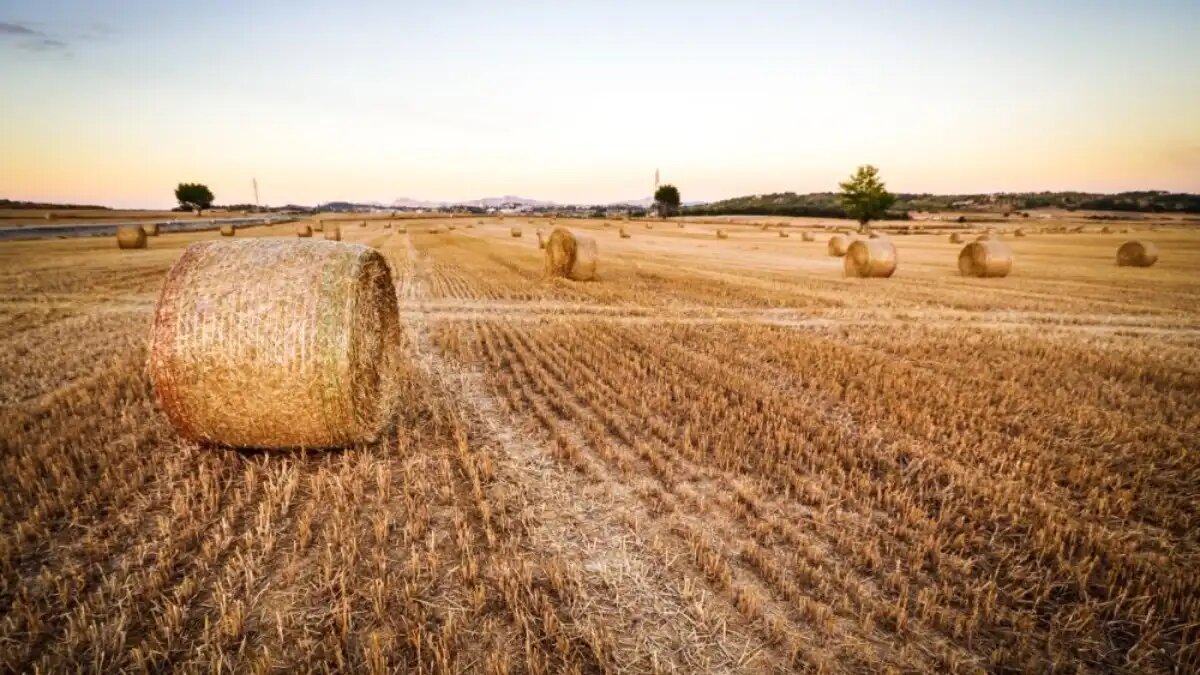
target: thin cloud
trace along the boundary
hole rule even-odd
[[[11,36],[19,39],[16,48],[31,52],[42,52],[66,50],[69,46],[65,41],[52,37],[41,31],[22,24],[10,22],[0,22],[0,37]]]

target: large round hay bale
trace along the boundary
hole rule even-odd
[[[157,304],[151,338],[149,370],[160,406],[180,436],[193,441],[254,448],[328,448],[375,440],[393,410],[399,334],[397,303],[391,275],[383,257],[371,248],[356,244],[261,237],[239,241],[205,241],[189,246],[168,273]]]
[[[296,235],[301,238],[308,238],[312,236],[312,230],[311,226],[307,223],[301,223],[296,226]]]
[[[801,233],[802,241],[807,242],[811,242],[815,241],[815,235],[811,232],[805,231]]]
[[[1148,267],[1155,264],[1159,257],[1157,246],[1152,242],[1141,240],[1132,240],[1124,243],[1119,247],[1117,254],[1117,265],[1122,266]]]
[[[846,276],[864,278],[887,278],[893,274],[897,266],[897,255],[895,246],[890,239],[884,238],[877,239],[860,239],[851,243],[847,249],[844,260],[844,269]]]
[[[783,230],[779,230],[778,234],[780,238],[787,238],[790,236],[789,233]]]
[[[522,232],[521,228],[515,227],[510,228],[510,237],[518,238],[522,236]]]
[[[1012,249],[1005,242],[994,240],[971,242],[962,249],[958,257],[958,266],[961,275],[985,278],[1005,277],[1010,273],[1013,261]]]
[[[719,239],[728,239],[728,233],[722,229],[718,229],[716,232],[716,237]]]
[[[545,268],[548,276],[562,277],[577,281],[584,281],[594,279],[598,256],[598,248],[593,238],[572,232],[564,227],[554,227],[545,245]]]
[[[631,238],[631,234],[622,226],[619,230],[619,238],[626,239]]]
[[[950,233],[949,242],[953,244],[958,244],[964,241],[962,234],[958,232]]]
[[[224,223],[220,225],[220,235],[226,237],[231,237],[235,235],[235,226],[231,223]]]
[[[324,239],[330,241],[341,241],[341,232],[340,225],[334,224],[325,228],[324,233]]]
[[[1018,238],[1023,238],[1027,236],[1026,231],[1022,228],[1017,228],[1014,232],[1014,236]]]
[[[844,234],[835,234],[830,237],[827,244],[827,251],[830,256],[840,257],[845,256],[852,241],[851,237]]]
[[[141,225],[141,228],[147,237],[154,237],[159,235],[159,223],[146,223]]]
[[[146,234],[142,227],[135,225],[128,226],[118,226],[116,233],[117,246],[121,249],[139,249],[146,248],[147,242]]]

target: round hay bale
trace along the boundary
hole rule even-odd
[[[631,238],[631,234],[622,226],[619,230],[619,234],[620,238],[625,239]]]
[[[301,223],[296,226],[296,235],[301,238],[310,238],[312,235],[312,229],[310,225],[306,223]]]
[[[788,232],[781,230],[778,233],[778,234],[780,238],[787,238],[790,236]]]
[[[536,233],[538,245],[538,249],[545,249],[546,245],[545,239],[542,232],[538,231]]]
[[[147,237],[145,232],[142,227],[135,225],[129,226],[118,226],[116,233],[116,238],[119,249],[139,249],[146,248],[147,244]]]
[[[512,227],[510,230],[511,237],[518,238],[522,236],[522,230],[516,227]]]
[[[844,234],[835,234],[830,237],[827,244],[827,251],[830,256],[839,257],[845,256],[852,242],[852,238]]]
[[[1141,240],[1133,240],[1123,243],[1117,250],[1117,266],[1149,267],[1155,264],[1159,257],[1157,246],[1152,242]]]
[[[646,223],[645,224],[645,229],[649,230],[653,229],[653,224],[648,222]]]
[[[44,219],[47,220],[51,220],[55,219],[56,215],[52,212],[48,212],[44,214]]]
[[[577,281],[585,281],[594,279],[598,256],[598,249],[594,238],[574,233],[563,227],[554,227],[545,245],[545,268],[547,276],[562,277]]]
[[[1017,228],[1014,232],[1014,236],[1019,238],[1023,238],[1027,236],[1026,231],[1022,228]]]
[[[802,241],[807,242],[814,242],[815,238],[814,233],[806,231],[801,233]]]
[[[990,232],[986,232],[981,234],[976,237],[975,241],[980,242],[988,241],[992,241],[996,239],[995,234]]]
[[[235,236],[235,226],[231,223],[225,223],[220,225],[220,235],[226,237],[230,237]]]
[[[324,239],[328,241],[341,241],[341,233],[340,226],[335,224],[325,228],[324,233]]]
[[[451,224],[447,226],[447,230],[449,231],[453,231],[456,229],[456,225],[452,224]]]
[[[1013,260],[1013,255],[1010,247],[1004,242],[993,240],[977,240],[966,245],[960,252],[958,259],[958,266],[961,275],[985,278],[995,278],[1007,276],[1011,271]]]
[[[849,245],[844,258],[844,269],[846,276],[862,278],[887,278],[893,274],[897,266],[897,254],[894,244],[887,238],[856,240]]]
[[[950,234],[949,239],[949,243],[956,244],[963,243],[964,239],[961,233],[955,232]]]
[[[390,222],[388,222],[384,224],[384,229],[391,229],[392,227],[392,223]]]
[[[1100,233],[1103,234],[1111,234],[1113,231],[1111,227],[1106,225],[1101,228]]]
[[[365,220],[360,222],[360,227],[366,227],[367,224]]]
[[[141,225],[141,228],[147,237],[154,237],[159,235],[159,223],[147,223]]]
[[[728,239],[728,233],[722,229],[718,229],[716,232],[716,237],[719,239]]]
[[[376,250],[357,244],[263,238],[238,241],[208,241],[190,245],[170,270],[158,300],[151,337],[149,371],[160,406],[178,433],[188,440],[240,447],[281,449],[340,447],[374,440],[386,425],[393,409],[400,337],[396,296],[386,261]]]
[[[323,231],[324,227],[324,220],[318,220],[313,226],[313,232],[319,232]]]

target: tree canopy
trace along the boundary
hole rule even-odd
[[[664,184],[657,189],[654,195],[655,205],[661,217],[667,217],[676,214],[679,210],[681,199],[679,191],[675,186],[668,184]]]
[[[175,196],[181,206],[187,208],[195,210],[198,216],[214,202],[214,196],[210,189],[205,185],[197,183],[179,183],[175,191]]]
[[[872,220],[881,218],[895,201],[895,196],[887,191],[885,185],[878,177],[878,169],[871,165],[863,165],[847,181],[839,183],[842,191],[839,196],[841,204],[849,216],[863,225]]]

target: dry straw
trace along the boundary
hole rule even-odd
[[[727,239],[728,235],[726,231],[719,228],[716,232],[716,237],[719,239]]]
[[[179,434],[188,440],[254,448],[328,448],[372,441],[382,432],[395,405],[399,331],[397,304],[391,275],[382,255],[359,244],[274,238],[208,242],[190,245],[169,272],[159,298],[152,331],[149,370],[161,408]]]
[[[147,244],[147,237],[145,232],[142,227],[135,225],[130,226],[118,226],[116,233],[116,238],[119,249],[139,249],[146,248]]]
[[[392,227],[392,223],[390,222],[388,222],[384,224],[384,229],[391,229]]]
[[[844,234],[835,234],[830,237],[827,244],[827,251],[830,256],[841,257],[846,255],[852,241],[851,237]]]
[[[964,239],[961,233],[955,232],[950,234],[949,239],[949,243],[956,244],[963,243]]]
[[[1138,240],[1131,240],[1122,244],[1117,251],[1117,265],[1122,266],[1149,267],[1156,263],[1159,255],[1157,246],[1153,242]]]
[[[594,238],[574,233],[563,227],[554,227],[545,245],[545,269],[548,276],[566,278],[577,281],[584,281],[594,279],[598,257],[598,248]]]
[[[850,244],[846,252],[844,260],[844,269],[846,276],[862,278],[887,278],[893,274],[897,266],[897,255],[895,245],[887,238],[857,240]]]
[[[889,239],[887,233],[879,231],[871,231],[868,236],[869,239]]]
[[[977,236],[975,241],[979,242],[992,241],[996,239],[996,236],[990,232],[986,232]]]
[[[788,232],[781,230],[778,233],[778,234],[780,238],[787,238],[790,236]]]
[[[148,237],[154,237],[159,235],[159,223],[147,223],[142,225],[141,224],[141,228]]]
[[[235,235],[235,229],[232,223],[225,223],[220,225],[220,235],[224,237],[231,237]]]
[[[296,235],[301,238],[308,238],[312,236],[312,229],[310,225],[306,223],[301,223],[296,226]]]
[[[815,235],[811,232],[805,231],[801,233],[802,241],[807,242],[811,242],[815,241]]]
[[[538,247],[540,249],[546,249],[546,242],[543,234],[540,230],[536,232]]]
[[[510,237],[518,238],[522,236],[522,232],[521,228],[516,227],[512,227],[510,230]]]
[[[971,242],[962,249],[958,257],[958,266],[961,275],[985,278],[1005,277],[1010,273],[1013,261],[1013,255],[1010,247],[1002,241],[990,240]]]
[[[324,239],[330,241],[341,241],[341,230],[339,225],[335,224],[325,228],[324,233]]]

